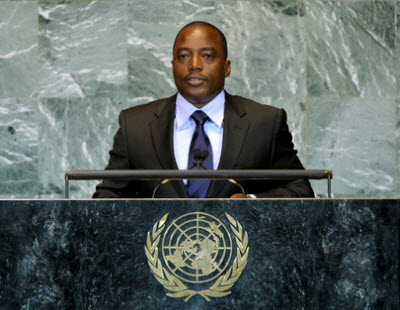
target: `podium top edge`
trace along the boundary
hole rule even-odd
[[[330,179],[334,176],[332,170],[305,170],[301,169],[297,170],[269,170],[265,169],[241,170],[157,170],[74,170],[65,172],[65,178],[68,180],[84,180],[117,179],[133,179],[150,180],[165,179],[178,180],[194,178],[225,179],[233,178],[234,179],[292,179]]]

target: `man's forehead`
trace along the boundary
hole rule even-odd
[[[192,42],[198,41],[207,40],[209,44],[215,43],[216,44],[222,44],[222,41],[217,31],[211,27],[194,25],[182,29],[178,35],[174,47],[181,45],[190,40]]]

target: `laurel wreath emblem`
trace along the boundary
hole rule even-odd
[[[169,214],[167,213],[160,220],[155,223],[151,232],[148,232],[145,248],[145,253],[151,270],[156,279],[167,291],[166,295],[173,298],[185,298],[184,301],[186,302],[195,295],[200,295],[208,301],[212,298],[223,297],[232,293],[229,290],[239,278],[247,264],[248,254],[249,256],[248,236],[247,232],[243,231],[242,225],[226,212],[225,214],[230,224],[231,229],[234,233],[237,246],[237,255],[232,264],[227,271],[218,278],[212,286],[205,290],[196,291],[190,289],[179,279],[164,268],[159,257],[158,245],[161,239],[161,233],[163,232]]]

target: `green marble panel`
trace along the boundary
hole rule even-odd
[[[262,96],[283,97],[304,96],[306,92],[305,86],[306,48],[301,32],[300,17],[295,16],[298,9],[295,1],[240,1],[238,2],[231,2],[225,6],[225,10],[222,16],[225,22],[225,30],[231,51],[232,69],[231,77],[227,80],[227,90],[246,97]],[[236,23],[232,21],[246,21]]]
[[[275,97],[299,95],[305,95],[305,48],[304,41],[300,33],[300,25],[296,14],[301,11],[294,1],[201,1],[197,2],[160,0],[153,6],[148,5],[148,0],[130,1],[128,34],[129,76],[129,96],[133,97],[142,96],[164,97],[170,95],[176,91],[171,71],[172,48],[174,39],[177,33],[182,26],[194,20],[202,20],[212,23],[221,29],[227,37],[229,53],[229,58],[232,62],[232,74],[227,80],[226,89],[235,94],[246,96],[271,96]],[[235,20],[246,21],[245,23],[234,23]]]
[[[0,106],[0,198],[18,198],[27,197],[31,198],[37,196],[38,182],[38,134],[36,118],[38,101],[34,99],[27,99],[0,99]]]
[[[40,1],[39,16],[40,38],[39,42],[41,66],[39,97],[55,97],[68,98],[94,96],[106,97],[111,96],[127,96],[127,74],[126,65],[127,61],[126,42],[126,17],[127,3],[123,1],[77,1],[71,2],[67,1]]]
[[[395,142],[395,146],[397,151],[396,164],[396,168],[395,168],[393,173],[395,180],[395,184],[394,189],[392,195],[394,197],[400,197],[400,98],[396,98],[396,117]]]
[[[66,170],[85,169],[103,169],[108,161],[108,152],[111,148],[114,134],[118,128],[118,112],[128,106],[124,99],[90,98],[77,99],[42,99],[39,126],[40,134],[39,145],[40,197],[64,197],[64,175]],[[94,187],[98,182],[77,181],[70,184],[71,197],[89,198],[94,191]]]
[[[371,98],[335,99],[311,98],[307,107],[308,124],[304,131],[307,147],[307,162],[309,167],[317,167],[329,169],[333,169],[334,173],[332,187],[333,192],[336,197],[391,197],[395,191],[395,179],[398,174],[395,167],[398,150],[394,133],[397,125],[397,107],[394,99]],[[317,184],[313,183],[313,187],[319,195],[326,193],[326,186],[321,183]]]
[[[400,96],[400,1],[397,1],[396,4],[396,22],[397,20],[396,29],[396,39],[395,43],[396,47],[396,59],[397,67],[396,65],[397,73],[397,95]]]
[[[308,52],[307,59],[307,88],[309,95],[316,96],[393,97],[397,91],[396,79],[397,75],[397,58],[394,45],[395,37],[395,6],[393,1],[308,1],[306,13],[303,20],[306,31]]]
[[[400,108],[400,98],[398,97],[396,101],[397,105],[397,109],[396,138],[397,138],[396,143],[397,148],[398,152],[397,154],[396,177],[396,185],[394,193],[394,196],[400,196]],[[398,90],[397,95],[400,96],[400,1],[396,1],[396,22],[397,20],[396,28],[397,32],[396,33],[396,47],[397,67],[396,65],[397,71],[397,82]]]
[[[37,34],[38,30],[37,13],[37,1],[12,2],[8,1],[1,1],[0,14],[0,98],[6,98],[17,97],[19,98],[32,96],[37,87],[38,73],[38,43]]]
[[[67,128],[68,124],[67,115],[69,108],[68,100],[58,99],[42,99],[39,108],[38,126],[39,132],[39,148],[38,152],[39,160],[38,166],[39,170],[39,198],[46,198],[50,197],[59,198],[63,197],[63,188],[62,184],[65,171],[69,161],[68,154],[67,138],[68,133]]]
[[[218,26],[227,36],[233,72],[226,82],[226,88],[230,93],[244,96],[263,103],[285,108],[288,114],[288,123],[302,162],[309,169],[334,168],[333,192],[338,196],[396,196],[400,195],[400,56],[400,1],[348,0],[335,1],[315,0],[302,1],[230,0],[172,1],[168,0],[68,1],[61,0],[9,1],[0,0],[0,128],[4,133],[0,142],[0,197],[62,197],[64,188],[63,178],[65,170],[87,168],[103,169],[107,163],[113,136],[117,128],[117,116],[121,109],[173,94],[176,90],[171,71],[172,45],[176,34],[183,25],[194,20],[205,20]],[[71,197],[90,197],[94,184],[81,181],[71,183]],[[313,182],[314,187],[321,195],[326,195],[326,182]],[[40,97],[41,103],[21,98]],[[27,130],[18,130],[15,122]]]

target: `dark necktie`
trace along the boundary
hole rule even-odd
[[[205,169],[196,165],[196,161],[194,157],[195,150],[199,150],[204,153],[204,151],[208,151],[208,155],[203,161],[203,165],[208,169],[213,169],[213,161],[212,150],[210,142],[208,137],[204,130],[204,124],[209,118],[203,111],[199,110],[192,113],[191,118],[196,122],[196,128],[193,135],[190,148],[188,166],[193,168],[191,169]],[[197,198],[204,198],[206,194],[211,181],[207,179],[194,179],[192,180],[188,180],[188,192],[190,197]]]

